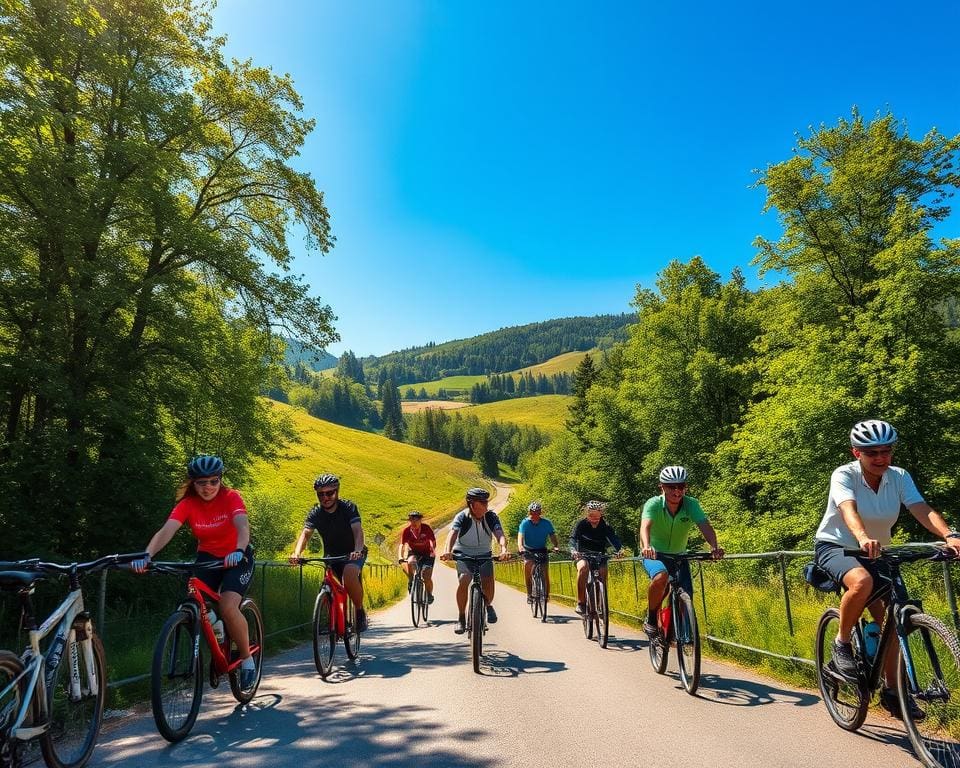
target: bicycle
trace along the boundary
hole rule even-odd
[[[582,616],[583,629],[585,637],[591,640],[595,638],[600,648],[606,648],[608,643],[609,625],[609,608],[605,581],[601,578],[600,571],[610,558],[607,554],[600,552],[579,551],[576,555],[575,560],[586,560],[588,564],[587,581],[585,589],[585,604]]]
[[[411,614],[412,622],[414,627],[418,627],[421,620],[425,625],[428,621],[429,605],[429,597],[423,579],[422,572],[424,569],[424,564],[423,556],[417,556],[415,572],[411,582],[410,592]],[[402,564],[407,560],[401,559],[397,561]]]
[[[531,559],[534,563],[531,575],[531,609],[533,618],[540,618],[541,622],[546,622],[547,616],[547,604],[548,598],[544,573],[544,567],[549,561],[549,553],[545,550],[524,550],[521,554],[524,559]]]
[[[199,713],[203,689],[203,657],[200,640],[202,636],[210,653],[209,682],[212,688],[218,687],[222,676],[227,674],[232,695],[241,704],[247,704],[255,695],[261,680],[264,631],[262,616],[256,602],[248,596],[242,599],[239,609],[247,624],[250,651],[255,664],[254,682],[247,689],[241,686],[241,659],[236,657],[229,635],[219,639],[211,622],[206,600],[218,602],[221,596],[193,574],[200,570],[218,570],[224,567],[219,563],[171,562],[151,562],[147,570],[160,573],[190,574],[187,581],[187,597],[168,618],[161,629],[154,651],[151,668],[151,702],[154,719],[160,734],[170,742],[179,742],[189,734]]]
[[[482,657],[483,636],[486,631],[486,604],[483,593],[480,571],[481,567],[484,563],[494,561],[493,555],[472,556],[454,552],[451,558],[455,560],[465,562],[471,571],[472,577],[468,595],[468,605],[466,617],[467,623],[467,634],[470,641],[472,667],[474,672],[480,674],[480,661]]]
[[[915,752],[924,765],[931,768],[960,765],[960,644],[956,634],[936,618],[923,612],[921,601],[911,599],[900,572],[900,564],[928,560],[939,561],[953,558],[946,550],[934,544],[912,544],[882,548],[880,558],[887,572],[881,575],[867,604],[886,598],[885,617],[875,654],[871,657],[867,654],[861,621],[853,627],[852,646],[858,669],[856,680],[850,680],[838,673],[832,661],[832,651],[839,621],[839,609],[829,607],[819,619],[815,648],[817,681],[825,705],[835,724],[849,731],[857,730],[864,722],[872,695],[882,684],[883,660],[889,643],[898,642],[897,691],[903,722]],[[925,708],[925,717],[914,716],[911,706],[911,697]],[[863,556],[861,549],[844,549],[845,555]]]
[[[356,609],[345,588],[329,564],[336,562],[350,562],[349,555],[299,559],[300,564],[323,563],[325,567],[324,577],[317,596],[313,616],[313,647],[315,664],[320,675],[324,680],[329,676],[337,643],[342,638],[347,656],[350,660],[354,660],[359,656],[360,634],[357,630]]]
[[[697,560],[704,561],[714,559],[711,552],[689,552],[673,555],[660,555],[667,566],[668,588],[657,614],[658,631],[649,638],[648,650],[653,668],[658,674],[665,674],[671,642],[676,644],[678,665],[682,685],[688,694],[694,695],[699,685],[701,662],[701,649],[697,618],[691,595],[680,584],[680,564],[684,561]]]
[[[104,648],[84,604],[80,576],[133,561],[143,555],[136,553],[125,555],[110,555],[90,562],[61,565],[35,559],[4,563],[0,567],[14,569],[0,571],[0,591],[17,593],[21,605],[23,625],[29,635],[28,646],[20,656],[6,650],[0,650],[0,767],[12,768],[21,764],[21,750],[27,742],[38,738],[44,762],[51,768],[82,768],[88,761],[94,749],[103,718],[106,690]],[[69,594],[39,626],[32,600],[36,584],[54,574],[66,574],[69,580]],[[40,650],[41,641],[53,635],[44,652]]]

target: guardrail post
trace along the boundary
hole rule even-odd
[[[299,566],[299,580],[298,603],[298,608],[301,615],[302,615],[303,601],[303,565],[302,562]]]
[[[944,581],[945,595],[950,608],[955,628],[960,632],[960,612],[958,612],[956,597],[953,587],[949,563],[945,560],[942,564]]]
[[[559,593],[561,595],[565,595],[564,590],[563,570],[564,571],[562,564],[558,567],[559,575],[560,588]]]
[[[785,603],[787,623],[790,635],[793,636],[794,632],[789,594],[787,577],[785,563],[785,556],[781,553],[778,558],[780,567]]]
[[[709,632],[709,626],[707,612],[707,606],[705,594],[704,569],[701,563],[699,570],[699,576],[701,591],[701,599],[703,611],[704,625],[707,632]]]
[[[105,608],[107,588],[107,577],[108,571],[105,567],[101,572],[98,600],[97,621],[97,632],[101,640],[104,641],[105,619]]]
[[[635,590],[635,600],[637,605],[639,605],[639,592],[636,561],[635,559],[632,560],[633,578]]]

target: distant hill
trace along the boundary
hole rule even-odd
[[[338,358],[324,351],[319,353],[305,349],[297,340],[284,339],[286,346],[284,363],[292,368],[299,362],[314,371],[320,371],[336,367]]]
[[[379,357],[363,358],[367,381],[381,381],[391,378],[397,386],[432,381],[451,376],[473,376],[513,371],[537,365],[564,353],[583,352],[594,349],[607,349],[615,343],[626,339],[628,325],[635,322],[635,314],[625,314],[564,318],[502,329],[470,338],[406,349]]]

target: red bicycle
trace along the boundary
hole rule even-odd
[[[221,622],[212,623],[207,600],[219,603],[220,595],[192,574],[202,569],[217,570],[223,567],[220,563],[155,562],[148,565],[151,571],[190,575],[187,584],[187,597],[164,624],[155,648],[151,672],[151,701],[154,718],[160,734],[169,741],[176,742],[186,737],[194,725],[200,706],[203,688],[203,657],[201,651],[200,636],[204,638],[210,653],[209,679],[211,687],[217,687],[223,675],[228,675],[232,695],[241,703],[247,703],[254,697],[261,679],[264,629],[261,613],[253,599],[248,597],[241,601],[239,608],[247,624],[250,650],[256,666],[254,681],[248,688],[241,688],[240,660],[237,656],[235,646],[223,630]]]
[[[331,563],[350,561],[349,555],[313,558],[302,558],[298,561],[302,564],[319,562],[325,565],[324,577],[316,599],[313,617],[313,646],[315,663],[318,671],[322,678],[326,679],[331,672],[333,659],[337,642],[342,638],[347,655],[350,660],[355,660],[359,654],[360,634],[357,630],[356,609],[345,588],[330,566]]]

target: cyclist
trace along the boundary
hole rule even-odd
[[[422,522],[423,516],[420,511],[411,511],[408,515],[409,525],[402,531],[398,554],[398,559],[401,563],[401,567],[408,577],[408,593],[410,592],[417,562],[422,563],[422,569],[421,573],[428,596],[428,603],[434,603],[432,573],[435,561],[436,549],[436,540],[434,532],[430,526]]]
[[[454,552],[469,556],[479,557],[492,555],[492,541],[495,537],[500,547],[499,558],[504,560],[509,558],[507,542],[498,514],[488,509],[489,492],[482,488],[468,489],[466,496],[467,508],[458,513],[453,520],[445,551],[441,555],[441,559],[450,560]],[[468,564],[457,560],[457,569],[459,581],[456,595],[458,619],[454,632],[462,635],[466,630],[465,612],[472,572]],[[492,560],[482,564],[480,568],[481,584],[487,611],[487,623],[494,624],[498,618],[492,604],[495,590]]]
[[[559,552],[558,540],[554,527],[549,519],[542,517],[542,504],[538,501],[533,501],[528,506],[528,516],[520,523],[517,540],[518,551],[545,555],[548,551],[546,546],[548,537],[553,544],[552,551]],[[533,558],[526,558],[524,564],[524,574],[526,586],[528,603],[533,603],[532,588],[532,575],[534,564]],[[550,590],[549,569],[544,566],[543,573],[545,591],[548,599]]]
[[[688,562],[670,557],[686,551],[688,538],[695,524],[710,546],[715,560],[724,557],[724,550],[718,546],[716,534],[697,499],[686,495],[688,472],[683,466],[674,465],[662,468],[658,477],[661,494],[648,499],[642,510],[639,538],[644,567],[649,577],[647,617],[643,624],[644,631],[652,638],[657,632],[657,611],[663,600],[668,587],[668,572],[677,570],[681,586],[692,596],[692,580]]]
[[[607,503],[591,499],[584,506],[585,516],[577,524],[572,531],[569,542],[572,558],[577,564],[577,597],[576,613],[583,615],[585,611],[585,593],[589,564],[586,559],[581,558],[581,552],[604,553],[608,544],[616,550],[615,554],[619,556],[622,549],[621,541],[611,526],[606,522],[604,515]],[[600,577],[605,583],[608,569],[604,564],[600,569]]]
[[[254,685],[256,674],[255,662],[250,653],[248,627],[239,605],[249,586],[254,572],[254,561],[247,510],[239,492],[222,484],[224,464],[220,456],[198,455],[188,463],[186,477],[176,493],[176,504],[163,526],[153,535],[146,548],[146,557],[131,564],[133,572],[143,573],[151,560],[165,547],[185,522],[197,540],[196,563],[222,562],[224,570],[202,570],[195,575],[220,595],[219,610],[229,637],[234,641],[241,660],[240,687],[246,689]]]
[[[880,600],[866,606],[877,579],[883,577],[882,564],[877,558],[881,547],[890,543],[892,529],[898,518],[901,506],[905,506],[925,528],[944,539],[955,555],[960,555],[960,533],[951,530],[942,516],[927,504],[907,471],[891,465],[892,453],[899,437],[893,426],[882,420],[866,420],[854,425],[850,433],[851,451],[855,460],[834,470],[831,477],[827,508],[815,536],[815,563],[845,588],[839,610],[839,626],[832,657],[836,671],[847,678],[856,679],[857,670],[850,643],[852,629],[866,607],[878,624],[883,622],[884,606]],[[894,716],[901,717],[899,702],[895,689],[898,657],[893,644],[883,661],[885,686],[881,691],[881,704]],[[916,720],[925,714],[911,698],[910,708]],[[844,549],[861,548],[861,556],[844,556]]]
[[[358,633],[367,630],[367,619],[363,604],[363,590],[361,571],[367,556],[360,514],[355,502],[339,498],[340,479],[332,474],[321,474],[313,483],[319,502],[309,510],[301,533],[290,557],[290,563],[297,563],[314,531],[318,531],[323,543],[324,555],[330,557],[348,556],[349,560],[329,564],[343,584],[356,608]]]

